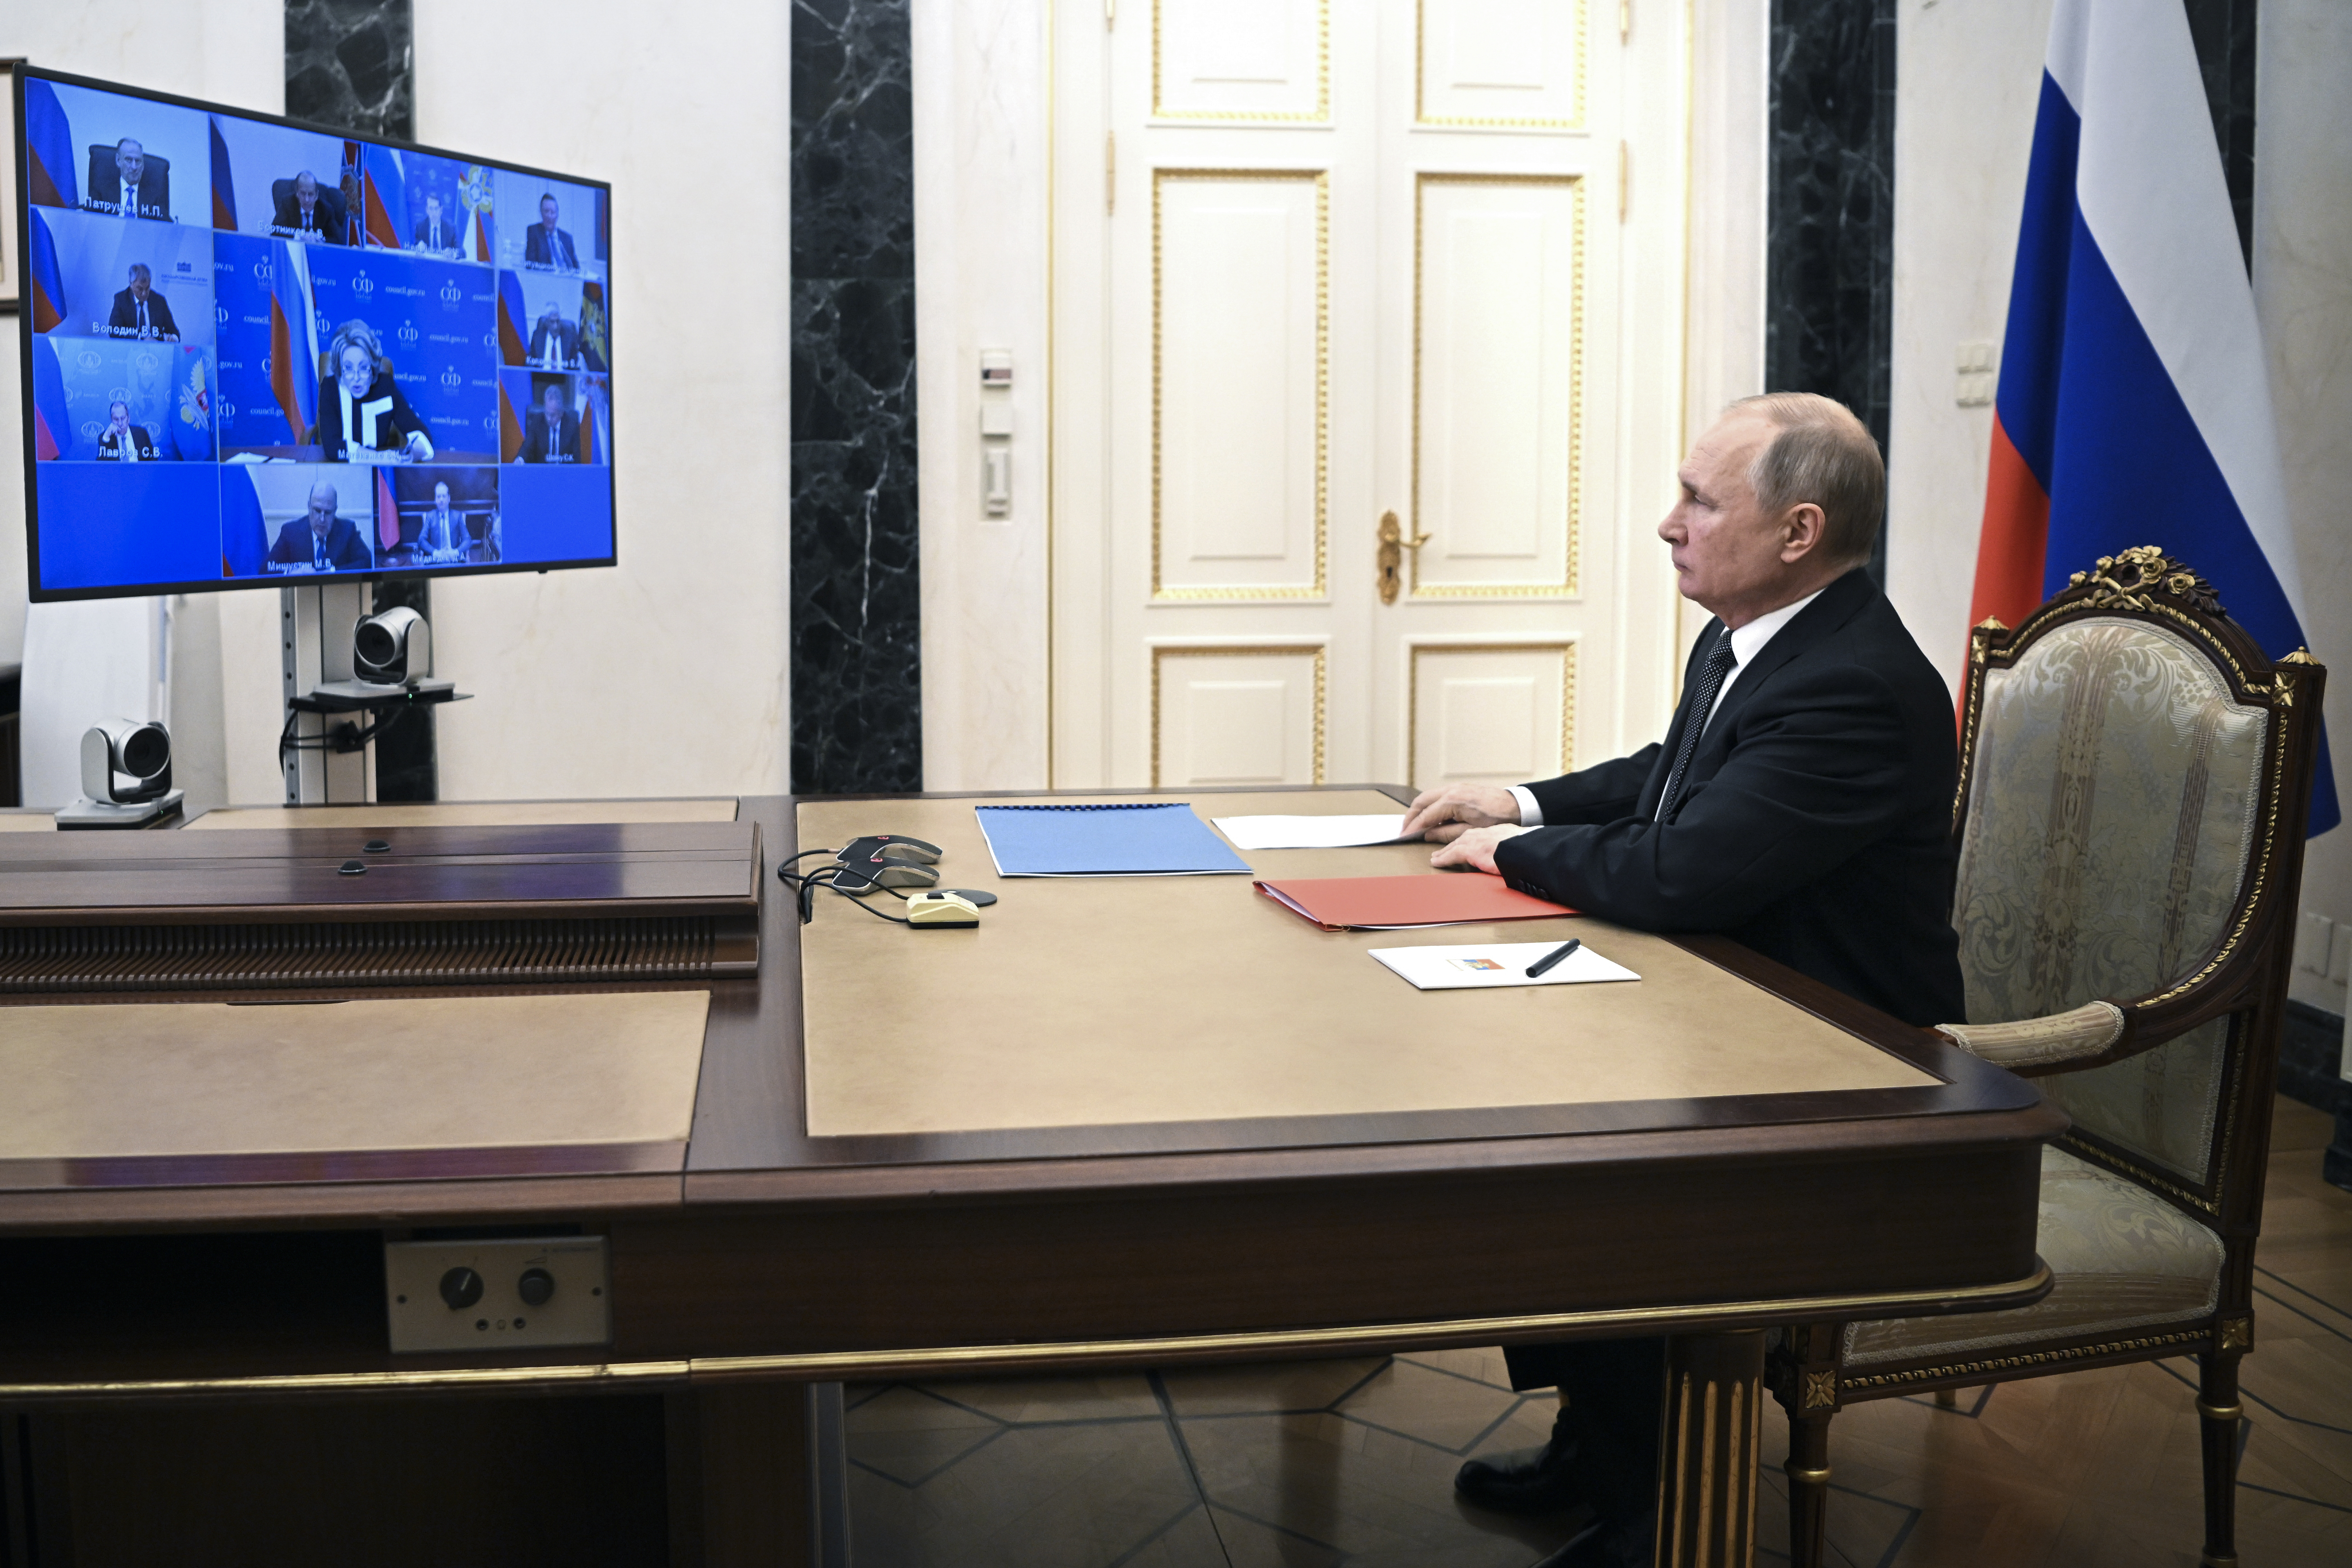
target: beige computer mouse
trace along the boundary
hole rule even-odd
[[[978,905],[954,893],[946,891],[931,891],[913,895],[907,902],[907,917],[909,926],[918,929],[944,928],[949,929],[975,927],[981,922]]]

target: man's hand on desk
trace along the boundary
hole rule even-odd
[[[1467,867],[1491,874],[1498,874],[1495,858],[1496,847],[1503,839],[1533,830],[1511,825],[1458,829],[1457,835],[1433,854],[1432,865],[1437,868]]]
[[[1401,830],[1401,837],[1423,837],[1433,842],[1447,843],[1472,829],[1505,825],[1515,826],[1521,821],[1518,800],[1507,787],[1458,784],[1422,792],[1413,801]]]

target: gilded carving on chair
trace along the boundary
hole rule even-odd
[[[2181,600],[2208,614],[2224,614],[2213,587],[2184,564],[2171,560],[2155,546],[2128,547],[2116,557],[2099,557],[2091,571],[2072,574],[2069,587],[2093,586],[2087,604],[2095,608],[2155,609],[2152,595],[2160,592]]]
[[[1973,790],[1963,836],[1956,910],[1970,1023],[2003,1022],[2059,1013],[2095,998],[2139,996],[2178,978],[2220,941],[2241,889],[2254,840],[2268,710],[2237,702],[2214,667],[2179,634],[2142,621],[2101,617],[2052,627],[2008,667],[1985,671],[1975,775],[2002,786]]]

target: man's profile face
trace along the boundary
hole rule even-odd
[[[151,281],[148,274],[134,271],[130,275],[129,286],[134,299],[142,301],[148,297],[151,287]]]
[[[542,398],[542,410],[551,426],[559,420],[562,408],[562,395],[560,388],[550,384],[544,391]]]
[[[373,357],[362,344],[352,343],[344,346],[340,352],[338,363],[339,378],[343,388],[355,398],[363,395],[374,378],[374,366]]]
[[[1786,573],[1780,520],[1764,513],[1748,478],[1749,468],[1777,431],[1762,416],[1734,410],[1701,437],[1678,471],[1681,497],[1656,531],[1669,545],[1681,595],[1718,614],[1722,605],[1739,605],[1769,590]]]
[[[436,482],[434,491],[435,500],[436,510],[446,511],[450,502],[450,492],[446,483]]]
[[[305,207],[309,207],[315,202],[318,187],[314,177],[307,172],[298,175],[294,186],[294,192],[299,202]]]
[[[335,515],[338,495],[332,486],[322,482],[313,488],[309,500],[308,521],[311,531],[321,538],[328,532]]]
[[[115,163],[122,183],[127,185],[139,184],[143,174],[143,147],[134,140],[125,139],[118,144],[115,155]]]
[[[540,213],[542,223],[548,229],[552,230],[557,226],[558,217],[558,205],[555,198],[544,196],[540,204]]]

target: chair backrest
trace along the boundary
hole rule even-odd
[[[2311,705],[2324,673],[2312,665],[2273,665],[2221,610],[2208,585],[2150,547],[2104,559],[2011,634],[1991,622],[1975,637],[1963,728],[1963,774],[1956,817],[1959,860],[1954,914],[1971,1025],[2050,1016],[2100,998],[2123,1007],[2128,1025],[2109,1062],[2056,1074],[2042,1086],[2076,1120],[2070,1144],[2211,1218],[2221,1211],[2232,1100],[2249,1088],[2247,1052],[2263,1045],[2247,990],[2266,976],[2283,992],[2293,894],[2308,795]]]

